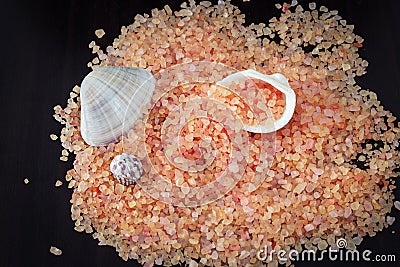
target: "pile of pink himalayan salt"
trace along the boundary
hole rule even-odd
[[[296,112],[289,124],[275,133],[275,155],[269,171],[258,188],[252,190],[251,178],[257,167],[261,134],[248,134],[251,155],[242,180],[228,193],[218,200],[198,207],[176,207],[151,198],[137,185],[123,186],[114,179],[109,170],[109,165],[114,156],[125,150],[137,155],[144,154],[134,145],[140,142],[155,143],[157,136],[145,136],[138,131],[146,124],[140,120],[124,140],[126,147],[120,142],[104,147],[92,147],[85,144],[80,134],[80,112],[79,87],[73,88],[65,108],[55,107],[55,119],[64,125],[59,139],[64,149],[61,160],[66,160],[68,152],[75,155],[74,168],[68,171],[66,178],[73,190],[71,212],[77,231],[89,233],[103,245],[113,246],[124,260],[135,259],[147,266],[158,264],[165,266],[185,262],[190,266],[263,266],[256,253],[265,246],[276,249],[325,249],[339,238],[346,238],[349,248],[354,248],[365,235],[373,236],[387,226],[386,218],[393,204],[393,177],[398,176],[400,130],[395,117],[381,106],[375,93],[359,88],[353,77],[363,75],[368,64],[356,53],[364,40],[353,33],[353,26],[346,23],[337,13],[322,6],[317,10],[314,3],[306,11],[302,6],[278,5],[283,10],[280,18],[271,18],[267,24],[244,26],[244,15],[228,1],[213,5],[208,1],[182,3],[181,10],[173,11],[167,6],[162,9],[152,9],[151,14],[137,15],[133,24],[122,27],[120,36],[104,52],[93,42],[89,45],[98,56],[88,65],[94,68],[106,65],[116,65],[146,68],[154,74],[177,64],[198,61],[219,62],[239,70],[252,69],[268,74],[279,72],[287,77],[297,96]],[[150,131],[162,126],[163,121],[151,117],[164,107],[156,104],[149,116]],[[223,128],[213,134],[206,130],[201,134],[208,134],[221,149],[224,144]],[[278,266],[275,257],[267,266]],[[303,51],[305,46],[313,46],[312,52]],[[282,39],[279,44],[271,40],[276,36]],[[166,169],[171,163],[160,161]],[[211,175],[202,182],[213,180]],[[158,153],[150,146],[150,153]],[[202,126],[195,121],[196,128]]]

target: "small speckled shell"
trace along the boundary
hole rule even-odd
[[[143,173],[142,162],[141,164],[140,160],[133,155],[125,153],[118,155],[112,160],[110,165],[110,169],[114,176],[121,184],[128,185],[132,184],[140,178]]]
[[[144,69],[136,68],[112,66],[103,66],[95,69],[86,76],[82,82],[81,87],[81,134],[86,143],[93,146],[103,146],[118,141],[119,137],[126,134],[134,125],[137,119],[142,116],[142,108],[150,102],[155,86],[155,80],[152,74]]]

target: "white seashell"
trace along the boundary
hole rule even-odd
[[[110,170],[113,174],[116,179],[122,184],[127,185],[131,185],[140,178],[143,172],[142,164],[140,160],[131,154],[123,153],[124,154],[117,155],[112,161],[110,165]]]
[[[251,78],[258,79],[264,81],[268,83],[280,91],[285,95],[286,104],[285,109],[282,115],[278,120],[274,121],[269,120],[258,126],[244,125],[244,130],[255,133],[268,133],[276,131],[282,128],[289,122],[293,115],[296,103],[296,96],[293,90],[290,86],[287,79],[284,75],[278,73],[270,75],[263,74],[253,70],[249,70],[241,71],[228,76],[222,80],[217,82],[217,85],[229,88],[229,86],[233,81],[237,82],[243,80]]]
[[[126,134],[133,126],[137,119],[142,116],[142,109],[146,104],[150,102],[155,86],[155,80],[151,73],[143,69],[113,66],[106,66],[97,68],[88,74],[82,82],[80,95],[81,101],[81,134],[86,143],[93,146],[98,146],[107,145],[118,140],[120,136]]]

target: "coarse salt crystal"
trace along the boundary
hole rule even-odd
[[[372,211],[373,209],[373,207],[370,201],[365,201],[364,203],[364,207],[366,211]]]
[[[355,111],[359,111],[360,110],[360,106],[352,105],[351,104],[348,108],[348,110],[354,112]]]
[[[189,267],[198,267],[198,263],[196,261],[192,260],[190,260],[190,262],[188,266]]]
[[[352,211],[353,210],[349,207],[346,207],[344,211],[344,217],[347,218],[351,215]]]
[[[329,89],[333,90],[339,87],[337,85],[336,82],[332,81],[329,81],[328,85]]]
[[[359,245],[360,245],[363,240],[364,239],[360,236],[357,236],[352,239],[352,240],[354,244],[358,246]]]
[[[322,169],[314,167],[311,167],[311,169],[315,174],[319,176],[323,174],[324,172]]]
[[[96,44],[95,41],[91,41],[89,44],[89,48],[93,48]]]
[[[389,216],[387,216],[386,221],[388,224],[388,225],[392,225],[394,223],[395,219],[395,217]]]
[[[135,207],[136,205],[136,201],[132,200],[133,201],[128,202],[128,206],[131,208]]]
[[[53,255],[60,256],[62,254],[62,250],[56,247],[52,246],[50,247],[50,251]]]
[[[324,114],[329,117],[333,117],[334,115],[334,111],[330,109],[324,109]]]
[[[304,226],[304,228],[306,231],[307,232],[314,230],[315,228],[313,224],[308,224]]]
[[[105,31],[103,29],[99,29],[95,31],[95,35],[99,38],[101,38],[105,35]]]
[[[293,192],[299,194],[304,190],[307,184],[306,183],[303,183],[299,184],[294,188]]]
[[[312,61],[312,58],[310,57],[306,57],[308,58],[305,58],[303,62],[305,63],[303,64],[310,65]]]
[[[349,70],[351,67],[349,64],[342,64],[342,69],[345,71]]]
[[[337,67],[333,65],[329,65],[328,68],[329,71],[332,71],[336,69]]]

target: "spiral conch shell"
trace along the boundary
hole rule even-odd
[[[126,134],[133,126],[137,119],[142,116],[142,108],[150,101],[155,88],[155,80],[151,73],[143,69],[113,66],[97,67],[85,77],[81,85],[81,134],[86,143],[93,146],[100,146],[107,145],[118,140],[120,136]]]

